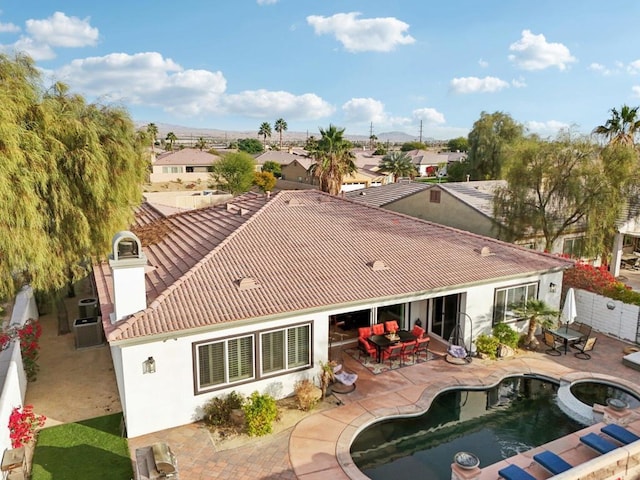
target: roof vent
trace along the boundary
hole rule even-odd
[[[242,216],[247,215],[249,213],[249,209],[244,208],[240,208],[239,210],[239,214]]]
[[[495,255],[495,253],[491,251],[490,247],[486,246],[483,246],[479,251],[481,257],[486,257]]]
[[[389,270],[390,268],[383,261],[377,260],[376,261],[370,262],[369,265],[372,269],[374,271]]]
[[[259,288],[260,286],[253,277],[244,277],[238,281],[238,287],[240,291],[248,290],[256,288]]]
[[[289,206],[302,206],[304,205],[300,199],[296,198],[291,198],[288,203]]]

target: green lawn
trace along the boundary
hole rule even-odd
[[[133,478],[133,471],[126,438],[120,436],[120,422],[123,415],[119,413],[84,421],[45,428],[39,432],[32,465],[32,480],[88,479],[97,480],[129,480]]]

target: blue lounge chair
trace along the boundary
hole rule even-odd
[[[535,480],[537,479],[524,470],[516,465],[512,464],[498,471],[498,475],[506,480]]]
[[[594,433],[590,433],[581,437],[580,436],[580,441],[584,444],[593,449],[601,454],[609,453],[609,452],[618,448],[615,444],[608,440]]]
[[[601,428],[601,431],[610,437],[625,445],[632,443],[638,440],[640,440],[640,436],[637,435],[625,428],[615,424],[610,424]]]
[[[556,454],[550,451],[544,451],[540,453],[533,456],[534,461],[535,461],[551,473],[555,475],[559,474],[568,470],[573,466]]]

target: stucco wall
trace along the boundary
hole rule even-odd
[[[591,325],[597,331],[631,342],[636,342],[636,332],[640,315],[640,307],[627,304],[583,290],[576,290],[576,306],[578,317],[578,321]],[[613,305],[613,309],[609,308]]]

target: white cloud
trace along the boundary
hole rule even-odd
[[[12,23],[0,23],[0,33],[16,33],[20,31],[20,27],[17,26]]]
[[[640,60],[636,60],[628,64],[627,69],[628,73],[632,74],[634,75],[639,73],[640,71]]]
[[[526,122],[525,125],[530,132],[535,133],[541,136],[554,136],[558,134],[561,130],[570,130],[570,125],[563,122],[552,120],[550,120],[545,122],[533,121]]]
[[[193,115],[215,108],[220,95],[226,90],[226,81],[222,73],[203,70],[186,70],[172,60],[163,58],[161,54],[154,52],[133,54],[115,53],[100,57],[92,57],[76,60],[54,72],[55,76],[86,94],[107,99],[111,101],[125,101],[130,104],[160,107],[167,111]]]
[[[473,77],[454,78],[451,82],[451,90],[455,93],[465,94],[474,93],[494,93],[506,88],[509,88],[509,83],[496,77],[487,76],[483,78]]]
[[[527,86],[526,82],[523,77],[519,77],[518,79],[512,79],[511,84],[514,88],[523,88]]]
[[[481,68],[488,68],[489,64],[489,63],[481,58],[482,59],[479,59],[478,63]]]
[[[602,74],[606,76],[611,74],[611,71],[603,65],[595,62],[589,65],[588,69]]]
[[[274,4],[278,2],[278,0],[257,0],[257,4],[260,5],[269,5]]]
[[[632,93],[635,98],[640,98],[640,85],[635,85],[637,86],[632,86],[631,91],[632,89]]]
[[[350,13],[339,13],[329,17],[313,15],[306,18],[308,24],[313,27],[316,35],[331,34],[342,44],[347,51],[354,52],[374,51],[379,52],[390,52],[398,45],[404,45],[414,43],[416,39],[405,33],[410,25],[393,17],[365,19],[358,19],[359,11]]]
[[[372,122],[377,124],[384,123],[388,121],[385,111],[385,107],[383,103],[377,100],[370,98],[353,98],[342,105],[342,109],[345,114],[346,120],[352,122]]]
[[[13,44],[7,45],[0,45],[0,51],[5,53],[20,52],[25,52],[35,60],[37,61],[42,60],[47,60],[55,58],[56,54],[50,46],[42,43],[36,42],[31,37],[22,37]]]
[[[227,113],[247,116],[257,118],[263,118],[271,116],[280,116],[292,119],[316,119],[325,117],[330,115],[335,111],[334,107],[317,95],[310,93],[298,95],[283,91],[270,91],[262,89],[258,90],[248,91],[223,96],[220,100],[220,106]]]
[[[433,108],[421,108],[415,110],[412,112],[413,118],[417,120],[421,120],[425,122],[429,125],[435,125],[447,123],[446,122],[444,115],[440,112]]]
[[[569,64],[575,62],[576,58],[571,55],[569,49],[564,45],[560,43],[548,43],[543,34],[537,35],[533,34],[530,30],[523,30],[521,39],[510,45],[509,50],[515,52],[507,57],[520,68],[527,70],[542,70],[554,66],[561,70],[565,70]]]
[[[35,20],[31,19],[26,21],[26,30],[29,36],[33,38],[35,42],[49,45],[55,47],[79,47],[96,45],[99,34],[98,29],[90,26],[89,19],[80,19],[76,17],[69,17],[61,12],[55,12],[52,16],[47,19],[41,20]]]

